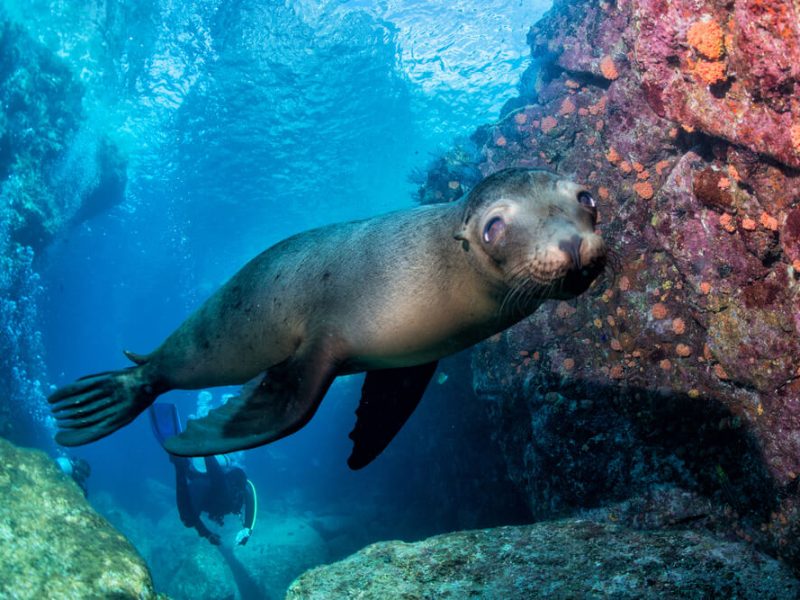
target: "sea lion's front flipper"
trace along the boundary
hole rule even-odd
[[[48,398],[58,429],[55,438],[56,442],[64,446],[78,446],[101,439],[128,424],[155,401],[156,397],[168,389],[167,385],[150,376],[141,366],[126,369],[100,373],[84,377],[53,392]]]
[[[177,456],[205,456],[243,450],[273,442],[302,428],[312,417],[336,375],[336,362],[329,353],[318,351],[308,356],[298,356],[270,368],[264,376],[253,380],[243,387],[239,396],[231,398],[221,407],[211,411],[206,417],[189,421],[184,432],[165,441],[164,446],[167,451]]]
[[[355,470],[365,467],[384,450],[406,422],[417,406],[437,366],[437,361],[425,364],[403,368],[369,371],[364,382],[360,403],[356,412],[357,420],[355,427],[349,436],[354,442],[353,450],[347,462],[350,468]]]

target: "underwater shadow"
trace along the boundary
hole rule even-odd
[[[720,399],[709,396],[692,396],[667,390],[633,386],[617,386],[584,379],[564,379],[554,374],[540,372],[513,390],[483,389],[479,382],[476,393],[503,407],[499,410],[491,409],[501,430],[496,434],[527,440],[524,455],[517,458],[506,452],[507,459],[518,461],[511,466],[522,476],[535,519],[541,519],[625,500],[659,485],[672,485],[697,494],[721,505],[729,505],[741,516],[751,520],[766,521],[783,499],[797,492],[797,479],[784,486],[775,480],[767,467],[760,443],[743,418],[734,414]]]
[[[240,600],[272,600],[272,598],[262,586],[251,575],[238,559],[234,555],[230,548],[221,545],[216,548],[225,561],[233,575],[234,581],[239,592],[239,596]]]

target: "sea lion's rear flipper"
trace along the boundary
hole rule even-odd
[[[245,385],[238,396],[231,398],[221,407],[213,410],[204,418],[188,421],[184,432],[167,440],[164,445],[165,449],[172,454],[180,456],[205,456],[243,450],[273,442],[302,428],[312,417],[336,375],[336,364],[328,353],[318,352],[313,357],[295,357],[268,369],[265,375],[257,378]]]
[[[127,369],[103,373],[87,376],[57,390],[47,398],[59,429],[55,437],[56,442],[64,446],[78,446],[95,441],[110,434],[131,422],[156,399],[158,395],[166,391],[166,386],[150,383],[139,366]]]
[[[384,450],[406,422],[417,406],[437,366],[437,361],[425,364],[403,368],[369,371],[364,382],[360,403],[356,412],[357,422],[349,436],[354,442],[353,450],[347,462],[350,468],[356,470],[365,467]]]

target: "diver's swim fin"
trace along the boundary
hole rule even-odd
[[[151,427],[156,438],[163,447],[166,439],[179,434],[183,431],[176,406],[174,404],[163,402],[165,403],[155,403],[150,406],[149,412]]]
[[[84,377],[55,391],[48,399],[59,430],[56,435],[56,442],[64,446],[78,446],[95,441],[110,434],[131,422],[154,401],[157,396],[167,390],[165,386],[144,382],[140,366],[127,369],[102,373]]]
[[[403,368],[368,371],[363,387],[361,399],[357,412],[357,422],[349,436],[354,442],[353,450],[347,462],[350,468],[356,470],[365,467],[384,450],[406,422],[417,406],[437,366],[437,361],[429,363]]]
[[[164,446],[167,451],[178,456],[204,456],[228,453],[251,448],[275,441],[300,429],[311,419],[335,376],[335,363],[327,353],[318,352],[316,356],[293,358],[268,369],[265,375],[255,379],[243,386],[240,395],[229,399],[224,405],[209,412],[206,417],[188,421],[184,433],[166,440]]]

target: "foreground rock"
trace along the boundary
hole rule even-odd
[[[798,597],[800,586],[785,566],[741,544],[718,540],[706,534],[689,531],[646,532],[629,530],[613,525],[577,520],[568,520],[518,527],[509,527],[440,535],[417,543],[385,542],[372,545],[340,562],[311,570],[294,582],[287,593],[286,600],[340,598],[378,599],[393,598],[586,598],[590,597],[639,598],[728,598],[778,599]]]
[[[130,543],[91,508],[76,485],[60,473],[52,461],[42,452],[20,449],[0,438],[0,597],[25,599],[52,598],[134,598],[140,600],[156,597],[147,567]]]

